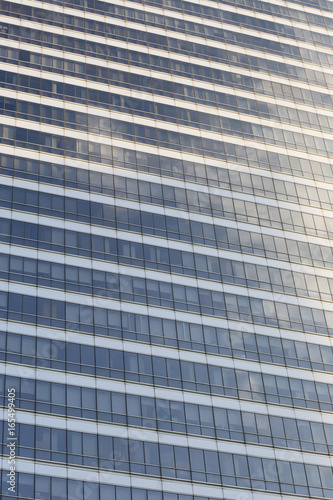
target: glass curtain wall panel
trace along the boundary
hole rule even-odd
[[[333,2],[328,0],[141,0],[0,0],[0,446],[1,500],[256,500],[333,499],[333,243]]]

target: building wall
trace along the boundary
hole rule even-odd
[[[332,190],[333,114],[333,4],[329,1],[182,1],[78,0],[72,1],[0,0],[0,192],[0,353],[2,477],[1,499],[86,500],[259,500],[303,498],[333,498],[332,454],[333,450],[333,351],[333,257]],[[14,456],[14,469],[9,477],[10,457]]]

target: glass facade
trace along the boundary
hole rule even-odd
[[[0,0],[0,392],[1,500],[250,500],[333,499],[333,216],[333,71],[333,2],[324,0],[220,0],[24,0]]]

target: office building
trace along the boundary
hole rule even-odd
[[[0,173],[1,177],[0,272],[0,377],[2,400],[2,500],[277,500],[333,498],[332,452],[333,448],[333,353],[333,217],[333,100],[332,1],[232,0],[148,0],[48,0],[1,0],[0,17]]]

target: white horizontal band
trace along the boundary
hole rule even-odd
[[[8,363],[0,365],[0,374],[12,377],[18,377],[24,379],[31,379],[39,381],[69,385],[106,391],[124,393],[134,395],[175,401],[212,407],[249,412],[281,417],[333,424],[333,416],[331,412],[319,411],[289,407],[282,405],[252,401],[200,393],[155,386],[151,386],[140,383],[125,382],[94,377],[90,375],[76,374],[43,368],[40,367],[36,368],[29,366]]]
[[[272,375],[272,366],[274,366],[274,373],[276,376],[296,378],[300,380],[305,380],[318,382],[322,383],[333,384],[333,373],[325,372],[312,371],[296,367],[283,366],[274,364],[255,361],[247,359],[241,359],[226,357],[220,355],[208,354],[187,350],[176,349],[164,346],[152,345],[145,343],[140,343],[101,336],[95,336],[74,332],[66,332],[65,336],[61,331],[52,330],[53,335],[52,339],[105,348],[159,357],[166,359],[172,359],[221,367],[230,368],[236,370],[243,370]],[[123,303],[112,301],[113,310],[127,310]],[[80,298],[77,294],[67,293],[67,302],[78,303],[75,299]],[[44,291],[44,296],[53,299],[58,295],[53,293],[49,288]],[[131,312],[137,312],[145,315],[145,310],[137,310],[137,305],[134,305]],[[28,285],[20,285],[22,289],[21,293],[27,292]],[[19,289],[19,285],[9,286],[10,289],[17,289],[17,294]],[[27,330],[23,328],[20,333],[28,334]],[[105,307],[105,304],[97,302],[99,307]],[[0,283],[0,289],[3,289],[1,281]],[[49,333],[46,337],[50,338]],[[89,301],[88,305],[93,301]]]
[[[0,209],[0,217],[34,224],[49,225],[52,227],[65,230],[71,230],[89,234],[94,234],[107,237],[114,237],[116,229],[110,229],[106,227],[89,225],[85,223],[68,220],[58,219],[50,217],[17,211],[12,211],[5,209]],[[296,241],[302,241],[307,243],[325,246],[333,248],[333,241],[327,239],[300,233],[295,233],[259,226],[252,224],[240,223],[225,219],[223,225],[225,227],[236,228],[240,230],[249,231],[255,233],[285,238]],[[158,241],[157,247],[163,239],[160,237],[150,236],[150,240],[151,244]],[[137,235],[137,241],[143,241],[141,234],[133,233]],[[194,248],[206,248],[206,246],[195,245]],[[214,223],[218,222],[215,218]]]
[[[148,270],[144,270],[130,266],[114,264],[109,263],[110,270],[127,276],[150,279],[155,281],[187,286],[204,290],[216,291],[220,293],[233,294],[241,296],[280,303],[284,303],[327,311],[333,311],[333,302],[303,297],[298,297],[278,292],[245,287],[227,283],[223,283],[173,274],[164,273],[160,271]],[[13,293],[21,293],[20,290],[24,291],[29,295],[44,297],[47,292],[50,299],[67,301],[71,296],[72,301],[78,303],[82,301],[87,305],[108,308],[118,302],[118,300],[96,296],[95,298],[85,294],[77,294],[72,292],[46,288],[23,284],[0,282],[0,290],[4,291],[8,290]],[[147,307],[146,305],[140,306],[136,304],[137,307]]]
[[[333,467],[333,457],[321,454],[309,453],[301,451],[289,449],[282,449],[252,444],[245,444],[228,440],[217,440],[204,437],[197,437],[184,434],[157,431],[138,427],[130,427],[117,424],[103,423],[84,420],[80,420],[79,427],[77,419],[23,412],[17,411],[16,416],[17,423],[43,427],[61,429],[76,432],[81,432],[138,441],[143,441],[157,443],[161,445],[168,445],[186,447],[203,450],[236,454],[290,462],[297,462],[305,464],[310,464],[329,467]],[[7,412],[0,409],[0,420],[6,420]]]
[[[238,74],[248,76],[265,81],[275,82],[309,90],[319,91],[330,95],[331,91],[324,86],[309,84],[302,81],[292,80],[287,77],[278,76],[251,70],[236,66],[231,66],[227,64],[175,53],[172,53],[172,60],[182,62],[189,63],[194,65],[233,72]],[[106,60],[58,50],[8,39],[0,39],[0,46],[2,46],[24,50],[35,53],[57,57],[71,61],[84,63],[113,69],[117,63],[106,61]],[[121,48],[146,53],[147,49],[143,46],[112,40],[112,45]],[[150,48],[148,53],[165,58],[168,53],[162,50]],[[299,63],[302,68],[307,68],[314,71],[318,71],[318,66],[304,63]],[[260,51],[247,51],[249,54],[253,52],[255,57],[259,57],[263,55]],[[172,76],[168,73],[166,78],[178,81],[178,75]],[[274,60],[285,63],[285,59],[275,56]],[[324,71],[322,67],[322,73],[333,74],[333,69]],[[230,46],[230,50],[234,49],[238,54],[240,47]],[[122,65],[126,72],[129,70],[128,65]],[[295,66],[296,61],[291,59],[290,63]],[[273,55],[269,53],[270,59],[273,59]],[[193,80],[188,79],[193,83]]]
[[[255,19],[260,19],[301,29],[305,31],[319,33],[327,35],[327,29],[314,25],[309,26],[307,23],[293,19],[291,20],[286,17],[275,17],[274,13],[270,15],[259,11],[254,14],[252,10],[244,8],[240,9],[231,5],[217,3],[206,1],[201,1],[200,5],[206,5],[222,12],[225,11],[243,15]],[[213,21],[211,18],[199,17],[194,14],[190,15],[186,13],[170,10],[166,7],[160,8],[156,6],[131,2],[130,7],[143,12],[165,16],[181,20],[185,19],[194,23],[204,24],[208,26],[217,27],[221,27],[221,22]],[[75,8],[61,7],[61,13],[71,15],[85,19],[93,19],[100,22],[111,22],[111,16],[104,16],[98,13],[89,12],[88,16],[85,11],[81,11]],[[44,8],[47,11],[59,13],[59,6],[45,2],[41,5],[40,2],[33,0],[25,0],[25,4],[38,9]],[[124,7],[128,4],[123,0],[108,0],[107,3]],[[20,4],[20,0],[6,0],[16,4]],[[235,24],[224,21],[226,28]],[[330,17],[329,13],[325,12],[325,16],[321,13],[322,18]],[[285,6],[282,2],[270,2],[277,4]],[[295,10],[295,4],[292,9]],[[285,40],[289,40],[288,36]],[[198,4],[192,1],[193,4]]]
[[[333,218],[333,211],[287,201],[281,201],[267,197],[234,191],[216,187],[204,187],[199,184],[189,183],[177,180],[163,180],[157,176],[151,176],[144,174],[137,174],[132,171],[118,173],[123,177],[132,178],[136,180],[144,180],[147,182],[167,185],[185,190],[209,194],[219,196],[223,198],[238,200],[276,208],[289,210],[300,213],[320,216],[329,219]],[[52,185],[52,194],[114,206],[137,209],[140,203],[140,209],[144,211],[144,207],[150,206],[146,211],[193,220],[193,218],[199,217],[201,221],[209,223],[215,223],[220,217],[217,215],[208,215],[189,210],[155,204],[150,204],[125,198],[115,198],[92,191],[79,190],[71,188]],[[50,186],[46,184],[24,179],[0,175],[1,184],[18,188],[26,189],[37,192],[50,193]]]
[[[20,459],[16,463],[16,471],[21,472],[46,476],[63,478],[81,481],[94,482],[100,484],[105,484],[167,492],[176,494],[180,492],[189,495],[202,496],[204,500],[209,496],[210,499],[225,500],[295,500],[295,496],[263,491],[257,492],[239,488],[225,487],[199,483],[191,483],[187,481],[167,479],[161,479],[157,477],[147,476],[110,471],[97,471],[90,468],[78,467],[67,465],[62,466],[54,463],[50,464],[31,460]],[[6,458],[0,458],[0,465],[4,470],[8,470],[8,462]]]
[[[202,325],[228,329],[239,332],[266,336],[290,340],[297,342],[333,347],[333,338],[329,336],[300,332],[296,330],[286,330],[279,328],[275,328],[263,325],[259,325],[237,321],[221,319],[214,321],[214,318],[196,316],[192,318],[186,318],[175,312],[173,319],[181,322],[186,320],[193,323]],[[0,319],[0,326],[4,331],[8,330],[9,332],[31,336],[35,336],[65,341],[69,339],[74,342],[90,345],[94,344],[94,338],[90,334],[71,331],[54,329],[49,327],[45,327],[6,321]],[[152,317],[162,318],[166,315],[157,308]],[[103,341],[106,342],[105,336]]]
[[[259,299],[291,304],[318,309],[328,310],[329,311],[333,310],[333,305],[330,301],[326,301],[317,299],[291,295],[287,293],[260,289],[253,287],[247,288],[241,285],[225,283],[206,279],[193,277],[175,273],[171,274],[161,271],[147,269],[109,262],[107,264],[95,261],[93,269],[133,277],[173,284],[180,285],[225,293],[235,294],[241,296],[251,297]],[[85,260],[80,261],[78,257],[67,256],[65,260],[61,259],[64,264],[71,265],[79,265],[84,262],[83,268],[91,269],[91,265],[88,267]],[[55,298],[57,301],[58,293],[62,297],[65,292],[51,289],[56,294]],[[43,286],[40,292],[43,296],[45,288]],[[59,258],[55,257],[54,262],[60,262]],[[4,284],[3,282],[0,287],[3,291]],[[25,251],[24,256],[28,257],[27,251]],[[28,291],[31,285],[27,285]],[[11,286],[21,286],[12,284]]]
[[[109,236],[121,241],[131,242],[135,243],[184,252],[189,252],[195,256],[198,255],[223,259],[228,259],[234,262],[246,263],[287,271],[291,273],[301,273],[310,276],[326,277],[333,280],[333,270],[328,268],[303,264],[299,264],[250,254],[242,253],[202,246],[180,241],[161,238],[157,245],[156,237],[147,235],[139,235],[136,233],[110,229]],[[68,255],[44,249],[35,249],[12,244],[0,243],[0,252],[6,254],[44,260],[57,263],[72,265],[89,269],[109,270],[110,263],[105,261],[101,255],[99,259],[92,261],[83,256],[73,255]],[[133,267],[137,267],[136,263],[128,266]],[[181,274],[174,271],[174,274]]]
[[[15,73],[30,76],[44,78],[52,78],[53,82],[67,83],[84,88],[90,88],[107,92],[114,92],[118,94],[125,95],[141,96],[151,100],[152,96],[143,91],[134,90],[130,90],[125,86],[115,86],[111,84],[102,83],[97,81],[95,82],[71,76],[49,72],[47,67],[40,70],[23,66],[15,67]],[[242,97],[252,100],[256,100],[256,95],[252,92],[226,86],[219,86],[217,82],[211,83],[199,80],[191,80],[177,75],[177,77],[161,72],[135,67],[135,73],[148,78],[154,78],[163,81],[176,79],[178,83],[191,87],[206,89],[213,92],[217,91],[225,94]],[[300,102],[291,102],[282,98],[273,98],[268,95],[260,94],[260,102],[264,102],[278,106],[285,106],[291,109],[295,109],[303,111],[314,112],[319,115],[328,116],[333,116],[333,111],[328,109],[318,108],[315,104],[311,106]],[[120,71],[125,71],[131,74],[134,68],[126,67],[122,64],[114,62],[113,68]],[[2,71],[13,72],[13,65],[8,63],[2,62]],[[179,99],[180,105],[189,107],[196,106],[194,103]],[[155,93],[153,99],[155,100],[157,96],[161,99],[169,99]],[[212,108],[203,104],[206,108]],[[292,81],[288,83],[292,86]],[[274,81],[274,75],[271,80]]]
[[[249,147],[278,153],[287,154],[300,158],[305,157],[321,161],[327,155],[312,154],[302,150],[298,151],[297,148],[288,148],[283,145],[261,142],[254,139],[250,139],[222,133],[214,132],[187,126],[181,126],[170,122],[158,121],[148,118],[131,115],[114,111],[103,111],[105,117],[124,122],[156,128],[158,124],[160,129],[189,136],[208,139],[240,146]],[[6,116],[2,116],[2,125],[22,127],[26,129],[29,123],[29,129],[39,131],[45,133],[50,133],[61,136],[65,135],[75,139],[86,141],[91,141],[99,144],[114,145],[113,132],[110,138],[106,130],[104,135],[89,132],[85,132],[70,128],[66,129],[62,126],[58,126]],[[318,137],[313,131],[309,137]],[[90,109],[94,114],[94,107]],[[101,117],[102,111],[99,112]]]
[[[189,133],[193,136],[211,138],[219,141],[221,137],[229,137],[228,134],[223,134],[223,130],[219,131],[200,128],[200,122],[197,127],[190,124],[178,126],[170,119],[163,120],[158,118],[148,117],[143,118],[135,114],[130,114],[123,111],[109,110],[89,105],[64,101],[58,99],[21,92],[10,89],[1,89],[1,96],[13,99],[24,100],[28,99],[30,103],[35,103],[39,105],[45,105],[60,109],[70,110],[84,114],[107,118],[118,119],[126,122],[142,124],[159,128],[185,133]],[[276,119],[266,119],[247,114],[242,114],[241,111],[232,111],[221,108],[217,109],[201,104],[187,103],[184,101],[158,96],[153,96],[139,92],[135,92],[125,89],[119,89],[117,93],[120,95],[127,96],[129,99],[137,97],[148,101],[152,101],[193,111],[223,118],[228,118],[263,127],[267,127],[281,131],[286,131],[298,133],[308,136],[331,140],[332,134],[308,127],[300,126],[277,121]],[[85,135],[91,133],[88,126],[86,132],[81,132]],[[69,128],[72,136],[72,130],[77,135],[77,130]],[[106,135],[109,131],[105,130]],[[31,122],[36,123],[33,119]]]
[[[291,171],[290,173],[273,171],[263,168],[233,163],[221,160],[217,160],[174,150],[159,148],[149,145],[142,145],[138,143],[127,141],[121,141],[120,147],[128,148],[129,150],[154,154],[159,154],[168,158],[193,162],[217,168],[226,168],[231,170],[260,176],[266,178],[274,179],[313,187],[318,187],[318,189],[333,190],[333,182],[331,183],[299,176]],[[0,144],[0,152],[4,154],[13,155],[23,158],[28,158],[33,160],[51,162],[76,168],[104,173],[114,173],[121,172],[122,176],[137,178],[141,178],[154,179],[153,182],[173,185],[177,186],[179,181],[183,185],[197,188],[198,184],[187,181],[181,181],[168,176],[163,176],[163,170],[160,175],[143,172],[119,167],[103,166],[103,164],[56,155],[50,153],[38,152],[35,150],[24,149],[3,144]],[[206,185],[201,184],[200,186],[205,189]],[[325,164],[327,158],[323,158]]]
[[[323,46],[315,46],[309,42],[288,38],[283,38],[278,35],[249,28],[244,25],[240,26],[221,21],[214,25],[226,30],[238,34],[242,34],[255,37],[255,38],[269,40],[291,46],[310,50],[325,54],[331,54],[330,48]],[[0,22],[30,28],[39,31],[42,29],[50,33],[60,34],[69,37],[74,36],[77,38],[95,42],[100,40],[100,43],[107,45],[113,45],[117,41],[110,38],[100,37],[96,38],[96,34],[83,33],[65,28],[61,28],[45,23],[40,23],[24,19],[18,19],[14,17],[0,15]],[[262,51],[255,49],[248,49],[243,46],[237,46],[212,39],[174,31],[153,26],[149,26],[149,32],[158,35],[168,37],[172,39],[185,40],[191,43],[230,50],[232,52],[241,52],[245,54],[263,56]],[[103,20],[106,24],[110,24],[138,31],[146,32],[147,28],[144,24],[100,15],[89,12],[89,19]],[[269,53],[271,59],[282,62],[284,58],[282,54],[277,56],[273,53]],[[292,59],[297,67],[305,67],[301,59]],[[201,18],[201,24],[209,26],[213,22],[205,18]],[[319,67],[311,63],[306,63],[310,66]],[[196,20],[189,16],[191,23]],[[73,10],[68,10],[73,16]],[[312,30],[308,32],[310,34],[315,30]],[[289,60],[287,54],[285,60]]]

